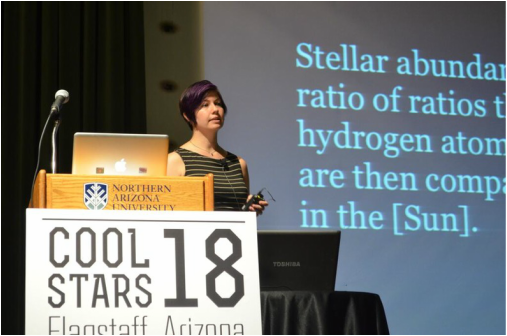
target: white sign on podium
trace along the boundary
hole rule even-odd
[[[26,228],[26,309],[25,334],[67,335],[76,334],[171,335],[262,334],[258,267],[256,213],[218,212],[89,211],[74,210],[28,209]]]

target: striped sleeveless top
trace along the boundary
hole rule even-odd
[[[225,161],[211,158],[202,155],[179,147],[176,151],[181,157],[185,165],[185,176],[204,176],[209,173],[214,174],[214,211],[239,211],[246,202],[248,195],[248,191],[243,176],[238,156],[228,152]]]

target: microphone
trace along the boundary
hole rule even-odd
[[[227,162],[225,158],[221,159],[219,161],[220,167],[221,165],[224,169],[228,170],[229,169],[228,166]]]
[[[55,100],[51,107],[51,114],[58,114],[63,104],[67,103],[69,100],[69,93],[65,90],[60,90],[56,92],[55,96]]]

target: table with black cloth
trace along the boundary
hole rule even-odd
[[[308,335],[325,334],[389,334],[388,326],[383,306],[379,295],[370,293],[358,292],[342,292],[278,291],[261,291],[262,330],[264,335],[304,334]]]

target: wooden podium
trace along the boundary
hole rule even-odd
[[[154,177],[102,175],[47,174],[45,170],[41,170],[38,174],[34,188],[33,198],[30,208],[75,209],[112,210],[197,211],[214,211],[213,181],[213,174],[209,174],[203,177],[174,177],[158,176]]]

